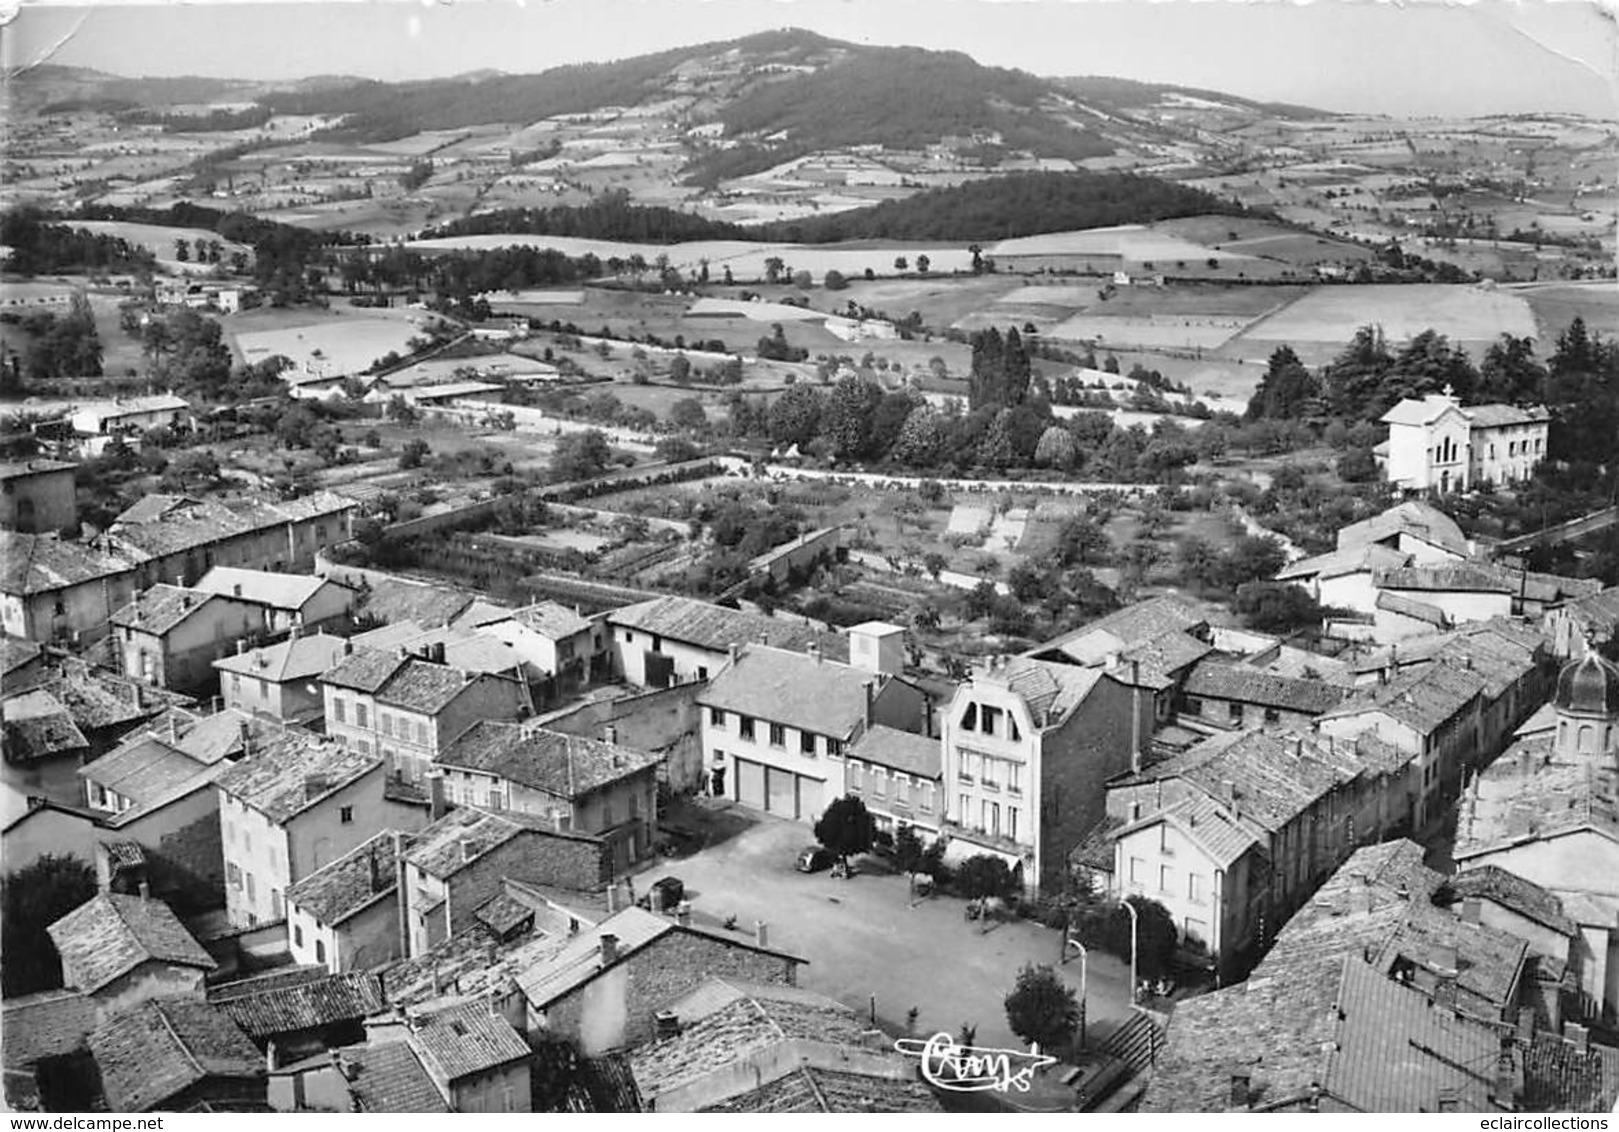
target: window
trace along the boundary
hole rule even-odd
[[[1000,761],[985,756],[982,760],[982,769],[980,777],[981,785],[986,789],[998,791],[999,787],[998,783],[999,777],[997,769]]]
[[[317,939],[315,943],[315,951],[317,962],[324,964],[326,959],[326,950],[324,941]]]
[[[369,726],[367,704],[356,702],[355,707],[355,722],[358,727],[365,728]]]
[[[999,730],[999,721],[1002,714],[1002,709],[985,705],[982,708],[982,733],[988,736],[996,736]]]
[[[1009,712],[1008,715],[1008,737],[1013,741],[1021,741],[1021,735],[1015,719]]]
[[[958,797],[958,813],[959,819],[962,825],[971,825],[971,799],[969,795],[961,793]]]
[[[1169,838],[1169,827],[1167,823],[1162,823],[1159,825],[1160,835],[1160,855],[1174,857],[1174,848]]]
[[[340,824],[352,824],[354,819],[354,807],[350,805],[340,807]]]
[[[754,738],[754,721],[751,717],[739,715],[739,733],[742,739],[752,741]]]
[[[356,745],[358,750],[363,754],[369,754],[371,751],[371,742],[367,739],[362,738],[357,740]]]
[[[378,720],[381,732],[385,737],[392,738],[394,735],[394,717],[386,713],[378,711]]]
[[[1145,863],[1144,859],[1136,857],[1131,857],[1129,861],[1129,878],[1130,882],[1139,884],[1142,880],[1145,870]]]
[[[1266,723],[1275,723],[1279,722],[1280,714],[1278,710],[1274,708],[1264,708],[1264,719]]]
[[[1019,796],[1022,792],[1021,781],[1023,768],[1021,764],[1007,761],[1004,765],[1005,775],[1005,787],[1008,793]]]
[[[634,639],[633,632],[625,631],[623,637],[624,643],[633,643]]]
[[[774,747],[785,747],[786,742],[784,725],[773,723],[769,723],[769,744]]]
[[[268,697],[268,683],[263,679],[257,679],[257,695],[262,700]]]
[[[964,731],[973,731],[977,730],[978,708],[977,703],[969,703],[963,713],[960,725]]]
[[[1185,919],[1184,934],[1187,941],[1207,942],[1207,927],[1206,923],[1195,918],[1189,917]]]
[[[843,741],[829,737],[826,739],[827,754],[829,758],[841,758],[843,754]]]
[[[251,873],[244,873],[245,880],[246,896],[249,901],[256,901],[255,878]]]
[[[933,787],[931,783],[923,782],[918,785],[917,792],[917,807],[924,812],[933,812],[934,807],[933,796]]]
[[[271,900],[271,910],[273,919],[280,919],[284,915],[281,891],[272,889],[270,894]]]
[[[1015,840],[1018,835],[1018,810],[1014,807],[1008,807],[1006,811],[1006,836]]]
[[[418,745],[425,746],[429,745],[429,736],[427,722],[418,720],[416,724],[416,740]]]
[[[982,828],[991,835],[998,835],[1000,831],[1000,808],[998,803],[984,801],[982,810],[983,820]]]
[[[232,887],[238,890],[242,889],[242,874],[239,866],[234,863],[229,863],[227,866],[227,878]]]
[[[239,694],[241,690],[241,673],[231,672],[231,687],[233,693]]]
[[[812,757],[816,754],[816,742],[814,733],[806,731],[800,731],[800,752]]]
[[[893,780],[894,788],[894,800],[897,804],[909,806],[910,802],[910,780],[904,776],[896,775]]]
[[[1187,897],[1190,902],[1200,904],[1204,901],[1203,879],[1201,875],[1196,873],[1188,873]]]
[[[1244,715],[1244,709],[1242,704],[1234,702],[1228,704],[1228,716],[1231,721],[1240,723]]]
[[[710,708],[709,717],[709,721],[711,726],[717,729],[723,729],[725,725],[725,713],[723,709],[717,708]]]
[[[962,752],[961,761],[958,767],[958,780],[965,782],[973,782],[981,769],[981,756],[972,752]]]
[[[709,676],[708,668],[705,666],[697,666],[697,679],[700,681],[706,681]]]
[[[1173,871],[1171,866],[1165,865],[1160,867],[1160,892],[1170,893],[1173,879]]]
[[[339,723],[347,723],[347,706],[345,701],[338,697],[334,697],[333,703],[334,715],[335,720]]]
[[[887,797],[887,775],[885,769],[873,767],[871,777],[871,789],[874,796],[880,798]]]
[[[714,765],[720,765],[724,763],[725,759],[725,754],[723,750],[718,748],[713,748],[711,754],[711,758]]]
[[[298,924],[294,924],[293,931],[293,939],[295,947],[302,948],[304,941],[302,927]]]

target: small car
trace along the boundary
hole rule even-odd
[[[798,871],[806,873],[814,873],[831,867],[834,862],[833,855],[826,848],[817,845],[804,847],[798,855],[795,862],[795,867]]]
[[[638,902],[639,906],[650,911],[659,912],[669,911],[677,907],[684,898],[684,885],[679,879],[671,876],[665,876],[652,884],[647,892],[643,894]]]

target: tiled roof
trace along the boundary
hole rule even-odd
[[[99,540],[102,545],[141,557],[157,558],[283,525],[354,509],[356,503],[328,492],[322,492],[283,503],[270,503],[257,499],[234,500],[227,503],[169,495],[149,496],[119,515]]]
[[[1509,427],[1548,422],[1550,415],[1544,406],[1520,407],[1497,403],[1463,407],[1463,411],[1474,427],[1483,429]]]
[[[507,989],[518,974],[556,955],[568,943],[568,936],[533,932],[504,941],[480,924],[445,939],[421,955],[392,964],[382,973],[389,1002],[403,1006],[432,1003],[447,995],[473,997],[485,995],[494,988]]]
[[[394,578],[375,581],[362,597],[363,612],[383,623],[410,620],[426,626],[447,624],[467,609],[474,599],[472,595],[463,590]]]
[[[1117,668],[1128,669],[1133,662],[1140,664],[1143,669],[1169,676],[1205,657],[1214,651],[1212,646],[1179,630],[1172,630],[1120,651]]]
[[[377,1113],[447,1113],[451,1110],[416,1054],[405,1041],[335,1049],[330,1056],[343,1069],[355,1111]]]
[[[214,566],[193,587],[202,592],[233,596],[261,605],[293,612],[299,611],[324,587],[338,585],[323,578],[309,575],[282,573],[226,566]]]
[[[322,675],[322,681],[336,687],[349,688],[374,694],[406,660],[396,652],[354,647],[351,652],[346,646],[345,654],[338,663]]]
[[[1113,872],[1115,862],[1114,839],[1119,828],[1125,824],[1124,819],[1113,816],[1104,816],[1069,854],[1070,867],[1080,867],[1109,874]]]
[[[590,630],[592,623],[573,609],[552,601],[541,601],[511,612],[511,618],[531,630],[549,639],[558,641]]]
[[[84,543],[65,542],[55,538],[0,530],[0,593],[21,596],[52,592],[82,583],[125,574],[134,569],[137,560],[125,555],[96,548]]]
[[[1196,794],[1163,810],[1116,830],[1115,838],[1163,821],[1175,827],[1202,850],[1219,869],[1226,869],[1250,850],[1262,849],[1265,831],[1242,819],[1223,804],[1206,795]]]
[[[436,765],[478,771],[563,798],[576,799],[654,767],[661,759],[656,755],[591,739],[546,730],[529,725],[487,720],[475,724],[435,757]]]
[[[856,1112],[943,1111],[915,1073],[914,1065],[887,1051],[862,1046],[865,1026],[855,1011],[827,997],[798,988],[753,984],[710,978],[667,1008],[681,1019],[682,1033],[636,1050],[629,1056],[639,1095],[656,1111],[682,1111],[690,1104],[706,1112]],[[793,1057],[772,1056],[772,1051],[792,1043]],[[681,1098],[680,1092],[693,1084],[699,1087]]]
[[[870,764],[902,771],[923,779],[939,779],[943,772],[942,740],[874,723],[847,751],[848,757]]]
[[[1537,1032],[1527,1047],[1520,1045],[1524,1071],[1523,1109],[1529,1112],[1548,1112],[1611,1113],[1619,1099],[1619,1050],[1596,1043],[1577,1044],[1546,1032]]]
[[[492,636],[473,629],[444,626],[425,628],[412,621],[399,621],[351,638],[356,647],[396,651],[402,647],[414,654],[425,656],[429,647],[444,645],[444,664],[471,672],[508,674],[523,666],[523,658],[510,645]]]
[[[552,823],[537,816],[509,811],[493,812],[472,806],[460,806],[411,836],[405,855],[407,861],[435,878],[448,878],[474,859],[526,832],[567,839],[595,841],[591,835],[554,829]]]
[[[209,764],[200,762],[148,732],[142,731],[106,755],[81,768],[77,773],[88,782],[100,785],[137,805],[144,805],[166,795],[181,784],[191,782],[210,769]]]
[[[74,659],[68,659],[57,663],[42,685],[67,707],[77,726],[89,732],[128,725],[151,717],[174,705],[194,705],[191,697],[132,681]]]
[[[58,989],[7,999],[0,1003],[0,1051],[7,1069],[31,1066],[45,1058],[63,1056],[85,1048],[87,1039],[98,1023],[98,1008],[94,1000],[76,989]]]
[[[1339,706],[1323,714],[1324,719],[1356,716],[1369,712],[1382,712],[1424,734],[1431,733],[1467,707],[1485,686],[1483,678],[1474,673],[1450,666],[1436,664],[1397,673],[1387,684],[1359,689]]]
[[[1460,871],[1447,881],[1447,887],[1458,898],[1474,897],[1495,902],[1560,934],[1573,938],[1578,937],[1578,926],[1565,913],[1558,897],[1548,890],[1492,863]]]
[[[1454,856],[1459,863],[1519,843],[1548,839],[1574,830],[1591,829],[1619,841],[1619,775],[1611,761],[1583,758],[1562,759],[1554,755],[1550,734],[1516,743],[1474,778],[1472,790],[1463,796],[1459,808]]]
[[[502,892],[480,906],[475,912],[476,920],[498,936],[504,936],[520,926],[534,915],[534,909]]]
[[[825,659],[847,662],[849,656],[848,639],[845,634],[824,633],[797,623],[724,607],[686,597],[666,596],[618,609],[607,614],[608,623],[616,627],[641,631],[715,652],[724,652],[733,644],[740,646],[765,640],[770,646],[802,653],[812,644],[818,645]]]
[[[1401,534],[1408,534],[1463,558],[1469,554],[1467,539],[1454,520],[1434,506],[1420,501],[1413,500],[1401,503],[1375,516],[1340,529],[1337,539],[1337,548],[1343,549],[1386,540]]]
[[[454,700],[471,682],[471,674],[462,669],[438,664],[416,656],[405,660],[375,694],[378,703],[401,707],[431,715],[436,714]]]
[[[1448,1011],[1432,1008],[1425,996],[1388,979],[1353,956],[1346,958],[1337,991],[1339,1022],[1325,1058],[1324,1095],[1335,1103],[1322,1106],[1364,1112],[1438,1112],[1442,1090],[1453,1091],[1459,1112],[1489,1112],[1513,1107],[1510,1096],[1496,1105],[1492,1096],[1496,1060],[1501,1051],[1500,1038],[1492,1026]]]
[[[334,926],[386,894],[393,892],[397,885],[395,850],[392,831],[383,831],[296,882],[286,891],[286,901],[307,912],[323,925]]]
[[[229,768],[217,780],[220,788],[246,805],[253,807],[274,823],[282,824],[328,795],[383,766],[383,757],[343,746],[328,738],[290,726],[284,733],[269,740]]]
[[[1238,1068],[1251,1074],[1250,1086],[1259,1105],[1305,1097],[1323,1080],[1326,1056],[1336,1033],[1335,1003],[1345,960],[1380,949],[1416,901],[1426,900],[1442,879],[1422,865],[1423,848],[1407,840],[1366,847],[1352,855],[1284,926],[1267,955],[1244,983],[1181,1002],[1171,1016],[1165,1045],[1140,1107],[1143,1112],[1224,1111],[1230,1104],[1230,1077]]]
[[[221,994],[222,987],[211,990],[208,998],[252,1039],[259,1040],[347,1021],[358,1021],[385,1008],[381,976],[364,972],[348,972],[290,986]]]
[[[1619,626],[1619,585],[1604,590],[1597,594],[1575,600],[1564,607],[1563,614],[1572,618],[1580,624],[1611,633]]]
[[[1186,695],[1235,701],[1302,713],[1319,714],[1339,704],[1345,696],[1344,688],[1316,680],[1292,678],[1274,675],[1247,665],[1211,660],[1198,663],[1188,675],[1184,687]]]
[[[1465,412],[1453,398],[1439,394],[1430,394],[1421,399],[1403,398],[1392,407],[1379,419],[1381,423],[1401,425],[1426,425],[1449,411]]]
[[[36,660],[42,653],[43,647],[34,641],[8,636],[0,636],[0,678],[9,682],[12,673]]]
[[[0,481],[19,479],[56,472],[71,471],[77,468],[76,464],[47,459],[31,459],[26,461],[0,463]]]
[[[1106,676],[1099,670],[1014,656],[1004,658],[1003,668],[975,671],[972,678],[993,684],[1002,682],[1025,702],[1037,726],[1060,726]]]
[[[155,412],[186,411],[192,407],[185,399],[170,393],[85,403],[78,406],[74,415],[88,414],[100,421]]]
[[[505,1019],[485,1004],[467,1003],[432,1015],[410,1033],[408,1041],[432,1077],[450,1082],[530,1057],[531,1049]]]
[[[1377,584],[1390,589],[1435,592],[1480,592],[1515,594],[1519,592],[1521,578],[1495,567],[1471,561],[1390,568],[1380,571],[1377,577]]]
[[[216,600],[216,595],[202,594],[192,589],[160,583],[140,594],[131,602],[113,613],[109,620],[112,625],[134,629],[157,636],[165,635],[197,613],[209,602]]]
[[[1376,609],[1394,613],[1426,623],[1438,629],[1450,628],[1451,621],[1448,615],[1437,606],[1388,590],[1379,590],[1374,603]]]
[[[1322,796],[1359,773],[1359,763],[1346,748],[1308,741],[1303,736],[1249,731],[1220,734],[1147,769],[1138,777],[1142,782],[1180,777],[1252,825],[1272,834],[1279,831]]]
[[[26,691],[0,702],[0,719],[3,723],[6,761],[25,764],[88,749],[89,743],[66,706],[44,687]]]
[[[1485,925],[1468,922],[1423,900],[1413,903],[1410,913],[1390,936],[1375,961],[1380,971],[1392,978],[1399,978],[1432,998],[1436,993],[1433,966],[1443,949],[1453,949],[1457,959],[1455,1008],[1487,1021],[1499,1021],[1515,1005],[1521,977],[1527,957],[1527,942],[1513,935]]]
[[[884,676],[844,664],[778,648],[755,645],[744,648],[736,660],[712,678],[707,689],[698,697],[698,703],[843,740],[847,739],[866,719],[866,683],[872,683],[874,693],[883,685]]]
[[[102,892],[78,908],[49,925],[47,929],[63,961],[64,969],[71,969],[80,981],[79,989],[92,994],[148,960],[212,971],[218,966],[163,902],[153,899]]]
[[[213,667],[223,672],[234,672],[276,683],[316,678],[342,662],[345,656],[344,639],[322,633],[312,635],[295,637],[278,643],[227,656],[213,662]]]
[[[601,938],[605,933],[617,936],[617,954],[622,959],[645,947],[662,936],[678,929],[672,921],[633,907],[622,910],[591,929],[579,933],[557,954],[520,973],[517,979],[518,986],[533,1007],[541,1008],[590,981],[603,969],[600,956]]]
[[[1279,581],[1313,577],[1327,580],[1364,570],[1368,571],[1407,566],[1413,556],[1379,543],[1369,543],[1332,551],[1298,560],[1284,567],[1276,576]]]
[[[1060,651],[1082,664],[1099,663],[1108,655],[1142,643],[1172,631],[1182,631],[1206,623],[1206,615],[1192,603],[1172,595],[1162,595],[1125,607],[1044,643],[1030,652],[1043,654],[1053,650]]]
[[[117,1112],[147,1112],[190,1087],[209,1078],[261,1079],[266,1073],[264,1057],[229,1018],[205,1002],[189,999],[152,999],[112,1017],[91,1035],[90,1042],[110,1108]]]

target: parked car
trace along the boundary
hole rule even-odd
[[[798,871],[806,873],[814,873],[831,867],[834,862],[833,854],[823,846],[808,846],[801,850],[796,859],[795,866]]]
[[[666,876],[653,883],[645,894],[637,901],[641,907],[650,911],[661,912],[672,910],[680,904],[684,897],[684,889],[683,882],[672,876]]]

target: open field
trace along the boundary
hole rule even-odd
[[[125,240],[132,245],[142,247],[161,260],[175,259],[175,242],[182,239],[193,245],[199,241],[218,241],[219,237],[213,232],[202,229],[163,226],[117,221],[74,221],[71,226]],[[252,255],[252,249],[248,246],[228,241],[219,241],[223,249],[222,259],[228,260],[231,255],[238,253]]]
[[[1511,292],[1461,285],[1420,284],[1319,287],[1243,333],[1241,343],[1327,344],[1335,350],[1348,342],[1358,327],[1379,324],[1390,341],[1401,342],[1431,328],[1461,343],[1493,342],[1501,333],[1532,336],[1538,331],[1528,302]]]
[[[1539,328],[1538,342],[1541,356],[1551,353],[1557,338],[1576,316],[1583,318],[1589,331],[1598,332],[1609,338],[1619,337],[1619,289],[1610,282],[1537,284],[1511,288],[1508,293],[1521,297],[1528,302]]]
[[[1045,330],[1044,335],[1058,340],[1095,342],[1100,346],[1130,346],[1187,350],[1215,349],[1229,340],[1251,321],[1244,317],[1169,315],[1118,316],[1088,313],[1075,316]]]
[[[256,311],[224,321],[242,359],[250,365],[280,354],[312,372],[339,374],[359,373],[389,352],[407,353],[409,339],[423,333],[430,318],[420,314],[399,312],[390,318],[386,311],[368,311],[362,316],[335,309],[325,312],[303,311]]]

